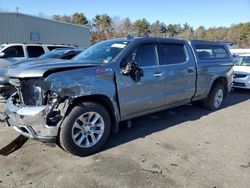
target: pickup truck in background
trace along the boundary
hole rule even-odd
[[[58,143],[66,151],[79,156],[84,156],[94,153],[100,149],[107,140],[111,132],[117,132],[119,128],[119,123],[123,121],[129,121],[133,118],[197,101],[202,102],[207,109],[214,110],[219,109],[226,95],[230,91],[233,79],[233,60],[226,45],[220,43],[201,41],[189,41],[174,39],[148,38],[114,39],[100,42],[85,50],[71,61],[55,60],[44,63],[24,63],[10,67],[8,74],[11,84],[17,88],[17,92],[7,100],[5,114],[7,123],[24,136],[47,143]]]

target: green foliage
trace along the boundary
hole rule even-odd
[[[88,20],[87,19],[83,13],[77,13],[76,11],[76,13],[70,16],[71,15],[65,15],[61,16],[59,15],[55,15],[51,18],[54,20],[64,22],[76,24],[82,25],[86,25],[88,24]]]
[[[127,36],[132,33],[133,28],[132,27],[132,22],[131,21],[128,17],[123,21],[122,26],[122,34],[123,32],[124,36]]]
[[[77,13],[77,12],[71,16],[71,22],[75,24],[83,25],[87,25],[88,24],[88,20],[87,19],[83,13]]]
[[[159,20],[155,21],[157,22],[151,24],[151,29],[150,27],[151,31],[151,36],[157,37],[161,37],[162,35],[162,26]]]
[[[102,14],[104,15],[96,15],[93,19],[94,25],[96,28],[97,32],[108,33],[111,31],[111,27],[112,21],[111,17],[106,14]]]
[[[66,15],[55,15],[52,17],[54,20],[89,26],[91,31],[91,43],[95,43],[106,39],[118,37],[125,37],[131,34],[135,36],[142,36],[165,37],[169,37],[189,39],[195,39],[215,41],[219,41],[232,42],[236,43],[239,47],[250,48],[250,22],[237,24],[230,27],[217,27],[205,28],[203,25],[194,30],[187,22],[182,25],[178,24],[172,24],[166,25],[163,21],[162,23],[158,20],[152,24],[145,19],[139,19],[133,22],[128,17],[122,20],[118,19],[120,23],[116,23],[114,18],[112,19],[109,15],[105,14],[100,15],[96,15],[92,20],[88,21],[84,14],[75,12],[77,13],[70,16]]]
[[[150,24],[144,17],[143,19],[139,19],[134,22],[133,27],[135,35],[140,36],[148,36],[150,32]]]

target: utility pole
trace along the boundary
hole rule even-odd
[[[19,7],[16,7],[16,15],[19,16]]]

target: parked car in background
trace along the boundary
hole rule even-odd
[[[246,55],[241,55],[235,58],[234,63],[234,78],[233,87],[236,88],[250,89],[250,54],[244,54]]]
[[[65,59],[69,60],[71,59],[83,51],[85,49],[63,49],[59,48],[61,49],[56,49],[48,53],[44,54],[37,58],[40,59],[46,59],[50,58]]]
[[[27,59],[32,58],[36,58],[57,48],[61,48],[59,49],[65,48],[69,49],[69,48],[73,49],[74,48],[73,46],[65,45],[59,45],[39,44],[27,44],[17,43],[15,44],[11,43],[9,44],[4,44],[0,45],[0,56],[1,60],[5,59],[7,61],[13,62],[19,60]]]
[[[229,49],[231,53],[232,54],[239,55],[250,54],[250,49],[244,49],[236,48],[232,48],[230,49]]]
[[[91,154],[99,150],[107,140],[111,132],[118,132],[120,123],[141,116],[166,109],[198,101],[202,102],[207,109],[216,110],[220,108],[224,99],[231,88],[233,77],[233,59],[226,45],[221,43],[202,41],[194,41],[188,42],[184,40],[155,38],[144,38],[114,39],[95,44],[78,55],[71,61],[50,60],[46,62],[24,63],[9,68],[10,83],[16,86],[18,91],[7,100],[5,114],[8,125],[14,127],[16,131],[25,136],[42,142],[57,143],[66,151],[76,155],[83,156]]]
[[[4,44],[0,45],[0,101],[2,101],[6,98],[6,93],[8,98],[8,93],[12,93],[14,88],[9,84],[8,79],[4,74],[6,68],[13,64],[14,63],[21,60],[34,59],[55,49],[60,48],[60,49],[65,48],[70,49],[68,48],[74,49],[74,47],[72,46],[67,45],[37,44],[10,43],[8,44]]]
[[[13,65],[17,66],[17,65],[25,62],[28,63],[33,63],[37,62],[42,63],[42,62],[46,63],[48,59],[62,59],[69,60],[71,59],[83,51],[85,49],[68,49],[66,48],[64,49],[61,48],[59,49],[52,50],[52,51],[42,55],[37,58],[35,58],[24,60],[18,61],[13,64]]]

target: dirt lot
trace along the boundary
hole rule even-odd
[[[132,128],[123,128],[119,134],[113,135],[105,148],[100,152],[92,156],[82,158],[76,157],[66,153],[57,147],[51,148],[34,141],[28,141],[22,148],[6,157],[0,155],[0,187],[74,187],[78,186],[83,187],[208,187],[215,188],[241,187],[250,188],[250,92],[241,91],[239,92],[233,92],[226,100],[222,110],[212,113],[199,107],[185,106],[147,116],[134,120]],[[18,136],[12,129],[6,127],[0,126],[0,148],[6,145]]]

